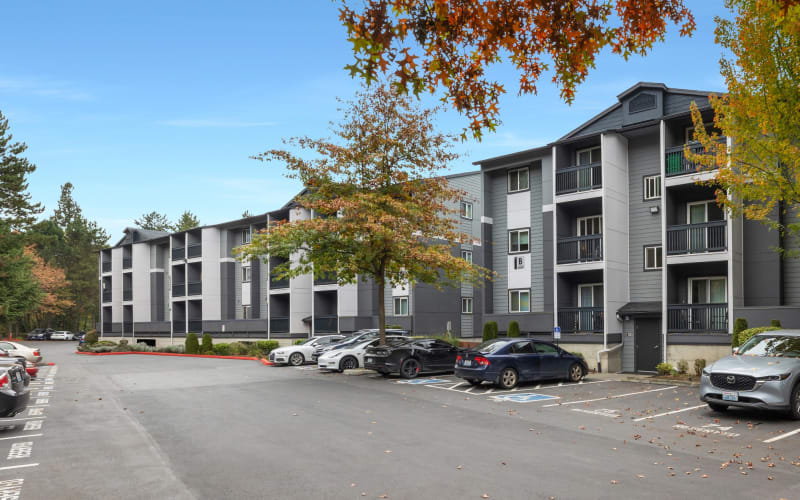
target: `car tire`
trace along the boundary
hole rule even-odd
[[[728,407],[728,405],[721,404],[708,402],[707,404],[712,411],[719,412],[723,412],[727,411]]]
[[[345,370],[358,368],[358,362],[356,358],[351,356],[347,356],[340,361],[339,367],[339,371],[342,372]]]
[[[501,373],[497,385],[501,388],[507,390],[513,389],[517,385],[519,381],[519,377],[517,371],[512,368],[505,368]]]
[[[793,420],[800,420],[800,384],[796,384],[791,394],[790,405],[790,414]]]
[[[296,353],[292,353],[289,357],[289,364],[292,366],[300,366],[304,364],[305,363],[305,359],[303,354],[299,352],[294,352]]]
[[[379,372],[383,377],[387,378],[391,376],[391,373],[388,371],[383,370]]]
[[[585,375],[583,368],[579,363],[574,363],[569,369],[568,374],[568,378],[569,382],[576,383],[580,381]]]
[[[464,380],[470,384],[470,385],[477,386],[482,384],[482,381],[477,379],[472,378],[468,378]]]
[[[400,375],[404,378],[408,379],[412,379],[418,376],[421,370],[421,364],[417,359],[413,358],[407,358],[402,364],[400,370]]]

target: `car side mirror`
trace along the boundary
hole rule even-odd
[[[733,355],[737,355],[739,351],[739,347],[734,347],[732,350]]]

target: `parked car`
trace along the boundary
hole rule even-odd
[[[73,340],[75,335],[71,332],[67,331],[56,331],[51,335],[50,340]]]
[[[459,349],[448,343],[437,339],[407,339],[406,341],[382,346],[369,347],[364,354],[364,368],[373,369],[385,375],[398,373],[405,378],[414,378],[423,372],[452,372]]]
[[[27,340],[45,340],[44,329],[40,328],[35,328],[35,329],[28,333],[25,338]]]
[[[6,341],[0,341],[0,350],[6,351],[11,357],[22,357],[27,361],[33,363],[37,363],[42,360],[41,351],[37,348],[32,348],[16,342]]]
[[[26,388],[30,382],[32,377],[30,373],[27,371],[29,367],[23,358],[7,357],[0,357],[0,367],[4,366],[8,366],[17,365],[23,367],[26,371],[24,379],[25,384]],[[38,368],[34,366],[32,367],[36,369],[36,373],[38,373]]]
[[[374,339],[379,337],[379,329],[363,329],[357,331],[354,333],[347,336],[338,342],[325,346],[319,346],[315,351],[315,357],[318,358],[325,352],[338,349],[348,348],[368,340]],[[406,330],[398,329],[386,329],[386,335],[399,336],[406,336],[410,333]]]
[[[729,406],[787,411],[795,419],[800,419],[800,330],[774,330],[755,335],[742,345],[734,355],[723,358],[702,369],[700,388],[700,399],[715,411],[726,411]]]
[[[484,382],[490,382],[504,389],[512,389],[520,382],[551,379],[566,379],[572,382],[579,382],[588,371],[588,367],[583,359],[550,343],[526,339],[516,339],[483,343],[473,350],[466,350],[457,356],[455,366],[455,375],[476,386]]]
[[[373,339],[353,344],[348,343],[341,348],[325,352],[317,359],[317,364],[320,369],[333,370],[341,372],[347,369],[354,369],[364,366],[364,354],[367,348],[378,345],[380,339]],[[407,338],[399,336],[386,336],[387,344],[403,341],[407,341]]]
[[[299,366],[304,364],[308,361],[315,361],[314,353],[316,348],[321,345],[328,345],[332,342],[336,342],[345,337],[342,335],[328,335],[309,338],[299,344],[292,345],[275,349],[269,353],[269,361],[278,364],[288,364],[294,366]]]
[[[16,364],[5,366],[0,365],[0,417],[12,417],[20,413],[25,410],[28,404],[30,396],[30,390],[25,384],[25,372],[23,368]]]

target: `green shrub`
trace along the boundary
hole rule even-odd
[[[668,363],[659,363],[656,367],[656,368],[658,375],[670,375],[675,371],[672,365]]]
[[[213,345],[213,354],[216,355],[225,356],[230,355],[230,348],[229,344],[225,343],[219,343]]]
[[[427,337],[428,338],[434,338],[448,343],[456,347],[460,347],[462,345],[461,344],[460,340],[452,336],[444,335],[435,335],[437,336]]]
[[[185,352],[188,354],[199,354],[199,345],[196,333],[189,333],[186,338],[185,343]]]
[[[694,364],[695,375],[700,376],[702,375],[702,370],[705,368],[706,364],[706,360],[704,359],[695,359]]]
[[[745,318],[737,318],[734,323],[733,334],[731,340],[732,347],[737,347],[741,345],[739,338],[739,333],[747,329],[749,324]]]
[[[304,342],[307,339],[299,339],[294,342],[294,345],[298,345]]]
[[[229,349],[230,355],[237,356],[244,356],[248,354],[249,349],[247,345],[241,342],[233,342],[229,344]]]
[[[400,325],[396,325],[392,324],[393,325],[387,325],[386,324],[385,329],[402,329],[404,328]]]
[[[778,328],[782,328],[782,326],[780,320],[776,320],[774,319],[770,321],[770,326]]]
[[[274,340],[261,340],[256,342],[251,346],[251,350],[253,356],[267,357],[271,351],[279,347],[279,342]]]
[[[97,343],[99,339],[97,332],[95,330],[91,330],[86,334],[85,339],[85,344],[92,345]]]
[[[106,340],[100,340],[92,344],[94,346],[112,346],[112,347],[117,345],[115,342]]]
[[[159,348],[156,352],[173,353],[184,353],[185,351],[184,345],[178,344],[174,344],[176,345],[170,345]]]
[[[128,340],[126,339],[122,339],[119,341],[119,345],[122,346],[127,346],[128,344]]]
[[[739,333],[739,340],[741,346],[748,341],[751,337],[757,334],[769,331],[779,330],[780,328],[772,326],[766,327],[757,327],[748,329],[743,331]]]
[[[585,357],[583,353],[581,352],[571,352],[571,354],[572,354],[581,358],[581,359],[585,359]]]
[[[684,360],[680,360],[677,364],[677,370],[679,374],[687,374],[689,369],[689,366],[688,361]]]
[[[211,354],[213,351],[213,340],[210,334],[207,333],[202,336],[201,354]]]
[[[509,324],[508,329],[507,336],[513,338],[518,337],[520,336],[520,332],[519,325],[517,321],[511,321]]]
[[[497,323],[493,321],[489,321],[484,324],[483,329],[482,340],[485,341],[495,339],[497,338],[498,330]]]

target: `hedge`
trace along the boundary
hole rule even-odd
[[[498,334],[498,328],[497,323],[493,321],[489,321],[484,324],[483,329],[482,340],[485,341],[489,340],[496,339]]]
[[[507,335],[509,337],[515,338],[520,336],[520,330],[519,325],[517,321],[512,321],[509,323]]]
[[[199,354],[200,349],[196,333],[189,333],[186,338],[185,343],[185,352],[188,354]]]
[[[740,333],[748,329],[748,321],[744,318],[737,318],[734,323],[733,333],[731,339],[732,347],[740,347],[741,343],[739,336]]]
[[[739,333],[739,338],[740,346],[744,344],[752,337],[757,334],[770,331],[780,330],[780,328],[772,326],[766,327],[757,327],[748,329],[743,331]]]
[[[202,336],[201,353],[204,354],[211,354],[213,351],[213,340],[210,334],[207,333]]]

